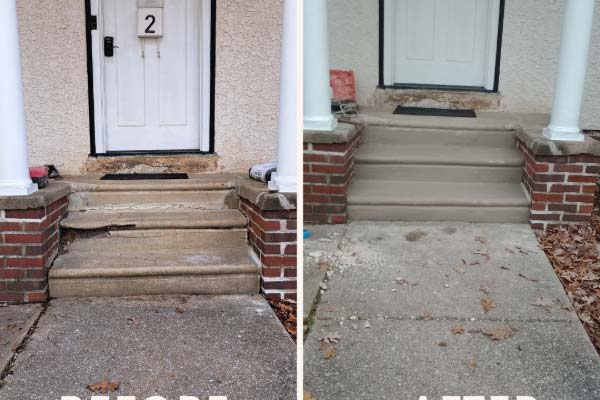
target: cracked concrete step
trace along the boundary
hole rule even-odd
[[[524,161],[517,149],[499,147],[481,146],[426,145],[422,144],[394,145],[375,143],[364,143],[358,150],[356,157],[356,164],[416,164],[439,165],[486,166],[522,166]]]
[[[130,180],[124,181],[104,181],[100,180],[101,176],[68,176],[63,179],[70,183],[73,192],[100,192],[107,191],[111,192],[120,191],[200,191],[223,190],[235,188],[237,176],[230,174],[203,174],[201,175],[190,175],[189,179]]]
[[[259,292],[259,267],[244,248],[234,249],[136,251],[127,250],[108,253],[96,253],[81,251],[74,251],[61,255],[55,262],[49,274],[49,284],[50,296],[54,298],[71,297],[114,297],[181,294],[197,295],[254,294]]]
[[[221,190],[199,191],[195,190],[175,191],[168,191],[153,190],[149,191],[109,191],[87,192],[75,192],[70,195],[69,211],[94,210],[101,209],[112,210],[177,209],[215,210],[227,208],[234,208],[235,197],[231,190]]]
[[[454,129],[434,129],[412,128],[381,126],[368,126],[364,131],[362,139],[363,143],[396,144],[446,145],[461,146],[486,146],[516,148],[516,134],[514,130],[482,130]]]
[[[356,179],[348,196],[348,210],[350,218],[356,220],[434,221],[496,222],[513,223],[527,223],[529,215],[529,201],[521,184],[495,183],[398,181],[368,180]]]
[[[102,229],[120,227],[139,230],[158,229],[215,229],[244,228],[247,223],[246,217],[238,210],[229,209],[225,210],[214,210],[210,211],[202,210],[177,209],[168,211],[162,210],[127,211],[123,212],[92,211],[84,212],[71,212],[60,223],[62,228],[83,230]]]
[[[407,181],[441,181],[464,182],[494,182],[517,183],[521,181],[523,170],[522,166],[472,166],[450,165],[394,164],[355,164],[354,174],[356,179],[381,180],[381,179]]]
[[[245,228],[233,229],[176,229],[154,230],[119,230],[105,232],[90,238],[78,238],[67,245],[68,251],[98,253],[107,252],[157,250],[184,250],[193,249],[198,250],[216,248],[242,248],[247,246],[246,241],[247,232]]]

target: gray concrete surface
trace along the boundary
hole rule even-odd
[[[600,398],[600,359],[574,312],[568,310],[570,303],[530,228],[525,225],[468,224],[464,223],[412,223],[357,222],[349,224],[345,235],[339,238],[338,250],[327,257],[332,266],[327,286],[316,309],[316,320],[305,342],[305,390],[320,400],[330,400],[386,398],[417,400],[420,396],[437,399],[445,395],[532,396],[538,400],[590,400]],[[336,333],[341,337],[334,358],[325,359],[319,339]],[[511,328],[514,336],[496,342],[483,334],[481,329]],[[319,242],[310,239],[305,242],[305,256],[319,246]],[[480,303],[488,296],[496,306],[486,313]],[[460,324],[466,329],[464,334],[452,334],[449,329]]]
[[[303,314],[305,321],[309,317],[312,307],[318,299],[319,294],[322,289],[321,284],[326,280],[328,271],[333,266],[327,261],[338,249],[339,239],[345,235],[346,225],[338,225],[336,226],[312,226],[308,228],[311,233],[310,240],[313,244],[309,252],[305,252],[305,261],[303,267],[304,286],[303,295]]]
[[[146,398],[156,394],[172,400],[187,395],[205,399],[210,395],[228,396],[229,400],[263,400],[296,399],[296,369],[295,346],[265,300],[258,296],[234,296],[230,297],[199,297],[54,300],[41,318],[37,328],[0,388],[0,398],[4,400],[59,400],[61,395],[72,395],[87,399],[93,394],[85,386],[107,379],[120,382],[120,388],[110,396],[124,395]]]
[[[12,305],[4,306],[0,305],[0,376],[3,376],[4,372],[8,367],[12,359],[15,352],[21,344],[31,327],[32,327],[42,311],[42,305],[32,304],[30,305]]]

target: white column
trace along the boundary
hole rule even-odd
[[[283,193],[295,193],[297,189],[297,138],[299,134],[297,101],[299,80],[297,71],[298,53],[297,39],[298,35],[298,27],[297,18],[301,9],[301,2],[294,0],[284,0],[283,31],[281,61],[280,93],[278,141],[277,170],[268,186]]]
[[[27,144],[20,57],[16,5],[16,0],[0,0],[0,195],[26,195],[37,191],[37,185],[33,184],[29,176]]]
[[[559,69],[555,89],[554,102],[550,124],[543,134],[548,138],[554,140],[580,141],[585,140],[579,125],[584,90],[594,11],[595,0],[566,0],[566,5],[561,39]]]
[[[327,0],[304,0],[304,7],[304,126],[304,130],[325,131],[331,131],[335,129],[338,123],[331,113],[331,96],[328,39]]]

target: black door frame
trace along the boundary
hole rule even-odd
[[[384,0],[379,0],[379,79],[378,88],[414,89],[447,90],[450,91],[475,91],[493,93],[497,93],[499,89],[499,83],[501,62],[502,44],[503,30],[505,10],[505,0],[500,0],[499,20],[496,53],[494,80],[494,85],[492,90],[479,87],[453,86],[445,85],[428,85],[418,84],[384,85],[384,38],[385,10]]]
[[[96,142],[94,100],[94,84],[93,69],[92,46],[92,30],[97,30],[97,17],[91,14],[91,0],[85,0],[85,15],[87,63],[88,87],[88,100],[90,132],[90,156],[96,157],[101,156],[153,155],[201,154],[215,154],[215,88],[216,66],[216,14],[217,0],[211,0],[211,37],[210,50],[211,54],[210,67],[210,92],[209,139],[209,151],[194,150],[136,151],[123,151],[115,152],[97,153],[96,148]]]

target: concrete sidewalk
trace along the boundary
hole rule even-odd
[[[228,400],[263,400],[296,399],[296,347],[266,301],[261,296],[221,296],[217,297],[182,297],[110,299],[68,299],[52,301],[4,381],[0,383],[0,400],[59,400],[62,395],[78,396],[82,399],[88,399],[94,394],[85,387],[106,380],[119,382],[119,389],[110,395],[112,400],[118,395],[145,398],[156,395],[175,400],[184,395],[205,399],[209,396],[228,396]]]
[[[577,317],[570,307],[570,302],[530,228],[525,225],[465,224],[457,223],[387,223],[361,222],[348,225],[344,235],[327,234],[327,227],[311,228],[319,234],[305,242],[306,263],[331,264],[329,277],[316,310],[316,317],[305,343],[305,390],[319,400],[370,399],[376,398],[417,400],[421,396],[437,399],[447,396],[531,396],[538,400],[590,400],[600,398],[600,359]],[[333,357],[329,346],[322,346],[319,338],[341,336]],[[507,332],[508,339],[494,340],[484,332],[502,337]],[[323,247],[339,249],[333,252],[324,252]],[[334,247],[329,240],[338,240]]]

